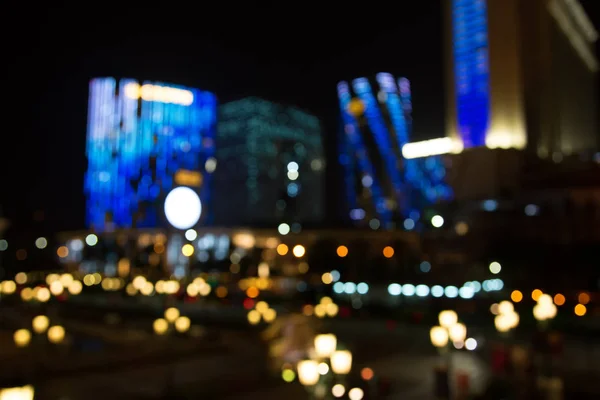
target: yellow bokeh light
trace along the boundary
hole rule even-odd
[[[393,257],[395,252],[394,253],[394,249],[390,246],[387,246],[383,249],[383,253],[384,257],[389,258]]]
[[[48,317],[44,315],[37,315],[39,316],[34,317],[32,321],[32,327],[34,332],[38,334],[41,334],[45,332],[48,328],[50,324],[50,321]]]
[[[338,313],[339,309],[338,305],[334,303],[332,303],[325,305],[326,309],[325,308],[326,314],[330,317],[335,317]]]
[[[182,248],[181,251],[184,256],[189,257],[193,255],[194,253],[194,249],[193,245],[189,244],[185,244]]]
[[[50,290],[47,288],[43,287],[38,289],[36,294],[35,295],[36,299],[40,302],[46,302],[50,299],[51,295]]]
[[[165,319],[161,318],[157,318],[153,323],[153,328],[154,332],[158,335],[163,335],[167,333],[169,326],[168,322]]]
[[[511,300],[516,303],[517,303],[521,302],[523,298],[523,293],[518,290],[514,290],[511,294]]]
[[[327,272],[325,273],[323,273],[321,279],[324,284],[331,284],[333,281],[333,277],[331,273]]]
[[[191,321],[188,317],[184,316],[181,316],[176,319],[174,324],[175,328],[178,332],[183,333],[188,331],[191,325]]]
[[[49,288],[52,295],[57,296],[61,295],[63,293],[64,289],[64,287],[61,281],[53,281]]]
[[[22,285],[26,283],[27,281],[27,274],[23,272],[20,272],[15,275],[15,282],[20,285]]]
[[[262,315],[262,316],[265,321],[265,322],[270,323],[274,321],[276,317],[276,312],[274,309],[270,308],[269,307]]]
[[[23,289],[20,294],[23,301],[30,301],[32,300],[34,296],[33,293],[33,289],[27,287]]]
[[[306,251],[305,250],[304,246],[300,245],[297,245],[293,248],[292,252],[295,257],[300,258],[304,256]]]
[[[332,298],[328,296],[325,296],[320,299],[320,304],[326,305],[329,304],[333,303],[333,302]]]
[[[71,274],[67,273],[63,274],[62,274],[59,279],[60,283],[62,284],[64,288],[68,287],[74,280],[73,276]]]
[[[48,274],[45,280],[47,285],[49,285],[53,282],[60,279],[60,275],[53,273],[49,274]]]
[[[288,253],[289,249],[287,245],[282,243],[277,246],[277,252],[280,256],[284,256]]]
[[[554,296],[554,301],[555,305],[561,306],[564,305],[566,300],[564,295],[563,295],[559,293]]]
[[[255,325],[259,323],[261,319],[261,315],[258,311],[254,310],[252,310],[248,312],[247,317],[249,323],[253,325]]]
[[[65,336],[65,330],[62,326],[58,325],[57,326],[53,326],[48,329],[47,334],[48,339],[51,343],[56,344],[60,343],[64,340]]]
[[[19,329],[14,333],[13,338],[14,342],[17,347],[25,347],[30,344],[31,338],[31,333],[26,329]]]
[[[336,252],[339,257],[346,257],[348,254],[348,248],[345,246],[342,245],[337,248]]]
[[[538,301],[539,299],[542,295],[543,294],[541,290],[537,289],[536,289],[531,292],[531,297],[534,301]]]
[[[0,283],[0,292],[8,295],[13,294],[16,290],[16,285],[14,281],[10,280],[7,280]]]
[[[81,293],[83,286],[81,282],[82,281],[74,280],[67,288],[70,294],[73,295],[77,295]]]
[[[322,318],[325,317],[326,313],[326,305],[320,304],[319,304],[314,307],[314,313],[318,318]]]
[[[578,296],[578,300],[580,304],[587,305],[590,301],[590,296],[589,294],[585,292],[581,292]]]
[[[587,312],[587,308],[582,304],[577,304],[574,309],[575,314],[580,317],[585,315]]]
[[[167,309],[164,314],[166,321],[172,323],[180,316],[180,312],[177,308],[173,307],[171,307]]]
[[[256,303],[255,309],[261,313],[263,313],[270,308],[267,302],[264,301],[260,301]]]

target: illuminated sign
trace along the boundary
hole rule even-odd
[[[409,159],[419,158],[452,153],[459,153],[462,151],[463,147],[462,141],[449,138],[439,138],[418,142],[406,143],[402,148],[402,154],[404,158]]]
[[[141,86],[137,83],[133,82],[127,84],[124,89],[125,95],[132,99],[137,99],[141,98],[146,101],[152,101],[177,104],[188,106],[192,104],[194,100],[194,96],[192,91],[173,87],[164,86],[149,84],[145,84]]]
[[[201,187],[203,179],[203,175],[199,172],[195,171],[183,170],[178,170],[174,177],[176,183],[180,185],[195,187]]]
[[[453,0],[452,7],[455,80],[458,132],[466,148],[484,146],[490,120],[490,91],[489,76],[488,43],[487,9],[485,0]]]

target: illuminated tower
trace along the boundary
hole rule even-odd
[[[201,219],[207,223],[210,216],[210,186],[211,174],[216,164],[214,157],[214,135],[216,120],[216,99],[213,94],[194,89],[160,83],[145,82],[141,85],[133,79],[98,78],[91,81],[90,87],[87,146],[88,169],[85,176],[85,191],[87,199],[86,223],[89,227],[99,231],[121,228],[166,226],[164,202],[169,192],[180,186],[190,187],[195,193],[180,190],[169,197],[175,200],[192,198],[196,212],[200,204],[195,197],[197,195],[203,205]],[[179,218],[185,226],[187,221],[176,213],[176,209],[172,207],[170,222]]]
[[[324,202],[324,162],[320,122],[316,117],[296,108],[273,103],[259,98],[249,97],[220,106],[217,139],[217,154],[218,166],[215,176],[215,224],[232,226],[248,225],[253,226],[269,226],[285,221],[291,223],[316,223],[322,221]]]
[[[452,197],[451,189],[444,183],[445,167],[442,158],[434,156],[416,159],[403,157],[403,147],[409,142],[412,125],[412,108],[410,84],[406,78],[397,79],[389,73],[378,73],[373,81],[366,78],[359,78],[349,82],[340,82],[337,87],[343,126],[343,136],[340,142],[340,162],[345,172],[345,196],[351,219],[358,221],[366,221],[375,230],[381,226],[391,228],[404,221],[411,230],[415,226],[407,219],[418,220],[420,213],[424,207]]]
[[[599,36],[577,0],[445,0],[447,27],[447,116],[447,136],[460,139],[466,149],[479,147],[524,149],[528,148],[542,157],[551,156],[556,160],[567,154],[593,151],[597,146],[597,100],[595,92],[598,64],[594,51],[594,43]]]

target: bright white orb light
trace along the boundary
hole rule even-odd
[[[434,215],[431,220],[431,224],[436,228],[439,228],[443,226],[444,222],[444,221],[443,217],[439,215]]]
[[[181,186],[170,191],[165,200],[164,207],[165,216],[170,224],[175,228],[183,230],[191,228],[199,221],[202,209],[201,201],[196,192],[188,187]]]

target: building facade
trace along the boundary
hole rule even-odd
[[[359,225],[367,225],[374,229],[400,227],[404,225],[413,229],[424,207],[452,198],[452,193],[445,181],[445,164],[441,157],[435,156],[416,158],[403,152],[410,139],[412,124],[412,108],[410,82],[405,78],[397,78],[388,73],[378,73],[374,79],[362,78],[340,82],[337,87],[343,129],[339,151],[339,159],[344,171],[344,195],[347,215]]]
[[[219,111],[219,121],[217,137],[217,153],[218,167],[215,173],[215,223],[224,226],[271,226],[284,222],[291,224],[318,223],[322,221],[324,212],[324,178],[325,162],[323,150],[321,124],[317,117],[294,107],[286,106],[255,97],[250,97],[222,105]]]
[[[566,155],[577,153],[591,153],[598,148],[598,137],[596,85],[598,62],[594,50],[594,43],[598,38],[598,34],[577,0],[444,0],[446,10],[447,34],[447,136],[461,140],[466,149],[476,147],[526,149],[542,157],[550,157],[559,160]]]
[[[140,83],[132,79],[96,78],[90,82],[89,110],[86,154],[88,161],[88,169],[85,175],[86,213],[87,227],[100,232],[120,228],[152,228],[168,226],[164,207],[166,196],[174,189],[181,186],[190,187],[204,206],[201,217],[204,222],[210,222],[210,187],[211,173],[216,165],[214,157],[214,136],[216,124],[216,99],[213,94],[196,89],[153,82]]]

